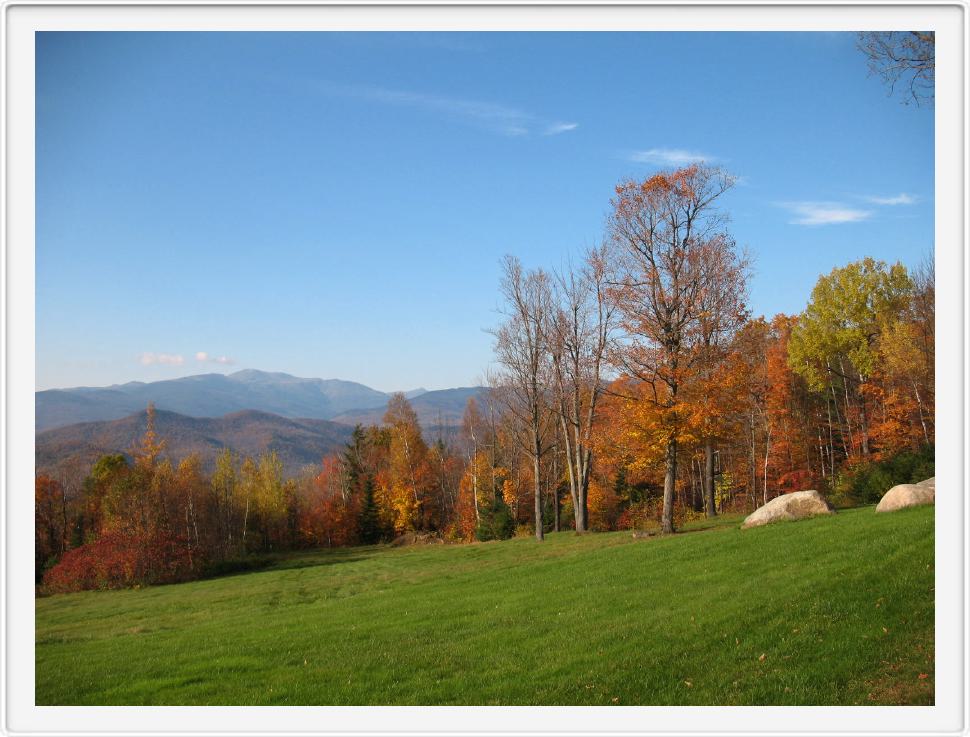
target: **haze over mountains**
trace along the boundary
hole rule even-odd
[[[145,408],[150,401],[156,406],[156,431],[166,442],[166,455],[175,461],[197,452],[210,469],[218,452],[227,447],[241,455],[255,456],[268,451],[277,451],[287,475],[297,475],[306,465],[319,464],[324,456],[341,451],[356,424],[380,424],[391,395],[354,382],[295,377],[287,374],[245,370],[230,374],[206,374],[150,383],[136,382],[100,388],[88,387],[39,391],[35,395],[36,421],[35,470],[61,476],[71,468],[84,475],[96,459],[105,453],[127,453],[146,429]],[[468,399],[487,391],[479,386],[435,391],[416,389],[406,393],[431,441],[435,432],[447,432],[459,425]]]

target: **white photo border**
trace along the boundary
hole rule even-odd
[[[967,192],[967,5],[963,2],[802,2],[795,4],[760,2],[526,2],[307,2],[207,2],[10,2],[3,3],[0,25],[3,48],[2,128],[4,172],[0,202],[3,289],[0,370],[4,424],[0,431],[4,538],[0,587],[4,666],[0,680],[0,727],[4,734],[474,734],[968,734],[967,706],[967,372],[967,233],[965,205]],[[936,704],[928,707],[37,707],[34,703],[34,585],[31,558],[34,449],[34,32],[46,30],[322,30],[405,30],[841,31],[915,28],[936,31],[935,245],[937,289],[937,397],[936,465],[939,478],[936,523]]]

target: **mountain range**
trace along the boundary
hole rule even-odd
[[[323,457],[339,451],[349,439],[354,425],[380,424],[391,395],[351,381],[298,378],[287,374],[246,370],[227,375],[206,374],[150,383],[134,382],[106,387],[85,387],[39,391],[35,395],[36,420],[35,461],[37,471],[63,476],[85,474],[95,460],[105,453],[128,453],[145,431],[147,403],[156,405],[156,432],[166,443],[166,455],[175,461],[197,452],[211,471],[217,454],[226,446],[241,455],[255,456],[272,450],[277,452],[288,476],[295,476],[306,466],[319,464]],[[429,440],[454,433],[469,399],[488,391],[481,386],[432,391],[417,389],[406,393]]]
[[[145,409],[150,401],[156,408],[192,417],[217,417],[246,410],[270,413],[283,417],[333,420],[347,424],[379,422],[391,395],[355,382],[334,379],[300,378],[288,374],[247,369],[227,375],[212,373],[154,382],[132,382],[104,387],[83,387],[45,390],[35,393],[35,432],[84,422],[121,419]],[[450,425],[459,422],[467,399],[484,391],[480,386],[437,391],[415,390],[406,393],[423,425]]]

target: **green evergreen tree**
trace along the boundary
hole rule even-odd
[[[363,458],[364,451],[367,440],[366,433],[361,425],[357,424],[353,431],[351,439],[346,445],[343,455],[343,465],[346,476],[347,487],[352,495],[361,491],[361,481],[365,473]]]
[[[368,476],[364,479],[363,492],[363,501],[358,523],[359,538],[363,544],[374,544],[381,541],[383,532],[378,513],[377,505],[374,496],[374,482],[372,477]]]
[[[476,530],[476,537],[479,541],[504,540],[512,537],[515,530],[515,525],[509,506],[501,499],[496,498],[489,509],[482,512],[480,516],[480,521]]]

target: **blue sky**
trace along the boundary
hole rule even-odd
[[[868,70],[851,33],[484,33],[480,34],[38,33],[36,39],[36,319],[38,388],[117,383],[250,368],[359,381],[382,390],[469,385],[480,379],[491,358],[490,326],[496,325],[501,256],[513,252],[528,266],[556,267],[600,238],[615,183],[702,157],[741,177],[723,201],[733,235],[755,258],[750,305],[758,315],[801,311],[819,274],[866,255],[913,266],[933,250],[933,109],[902,105]]]

